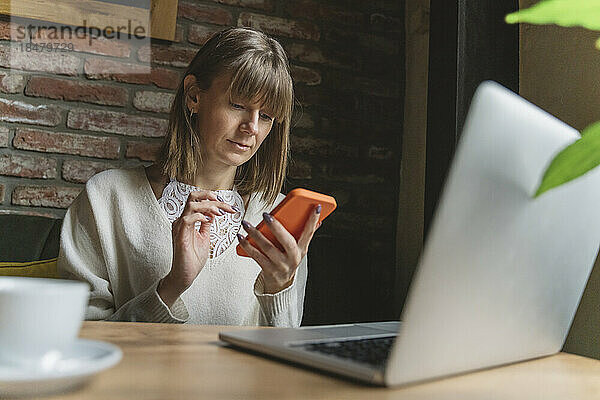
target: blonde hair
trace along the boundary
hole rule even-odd
[[[268,204],[273,204],[284,183],[289,155],[289,133],[293,104],[293,87],[287,56],[279,43],[262,32],[247,28],[228,28],[213,35],[198,52],[188,67],[177,89],[170,111],[169,125],[167,133],[159,152],[157,161],[165,175],[186,183],[192,183],[196,172],[202,165],[201,152],[193,146],[202,146],[202,138],[194,132],[192,119],[186,106],[184,80],[186,76],[193,75],[196,79],[196,86],[203,90],[208,90],[215,78],[228,74],[231,76],[229,91],[229,97],[260,104],[262,109],[274,118],[272,129],[251,159],[237,168],[234,183],[236,189],[241,196],[260,194],[262,200]]]

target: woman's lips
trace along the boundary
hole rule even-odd
[[[251,146],[242,144],[231,140],[227,140],[230,142],[236,147],[241,150],[246,151],[244,150],[249,150]]]

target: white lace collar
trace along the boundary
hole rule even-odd
[[[244,201],[235,189],[233,190],[218,190],[214,191],[224,202],[232,206],[235,206],[241,211],[234,214],[226,213],[222,216],[217,216],[211,225],[210,230],[210,252],[209,257],[213,258],[217,257],[221,254],[235,241],[237,241],[236,235],[239,231],[244,213]],[[182,214],[188,197],[191,192],[200,189],[194,186],[179,182],[172,177],[170,181],[166,186],[158,202],[161,207],[165,212],[170,222],[173,223]],[[200,223],[196,223],[196,229],[199,229]]]

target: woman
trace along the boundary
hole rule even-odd
[[[62,231],[58,266],[61,276],[89,282],[91,293],[86,319],[216,324],[300,326],[307,271],[306,254],[318,221],[320,206],[316,207],[298,241],[267,213],[285,197],[280,193],[287,164],[290,121],[293,103],[293,90],[287,57],[278,42],[257,31],[244,28],[230,28],[214,35],[199,51],[190,64],[178,88],[171,108],[169,128],[156,164],[143,168],[108,170],[93,176],[66,213]],[[253,227],[263,218],[283,248],[282,252]],[[235,249],[238,241],[251,258],[238,256]],[[248,242],[248,236],[257,243],[257,249]],[[247,233],[247,237],[240,235],[240,224]]]

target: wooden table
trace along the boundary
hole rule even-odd
[[[132,399],[324,399],[459,399],[545,399],[600,399],[600,361],[564,353],[545,358],[417,385],[391,389],[372,387],[325,375],[303,368],[270,360],[235,350],[218,341],[218,331],[225,329],[244,329],[228,327],[106,322],[84,322],[80,337],[108,341],[121,347],[125,356],[118,365],[97,375],[85,388],[60,396],[54,396],[47,399],[99,399],[103,400]]]

